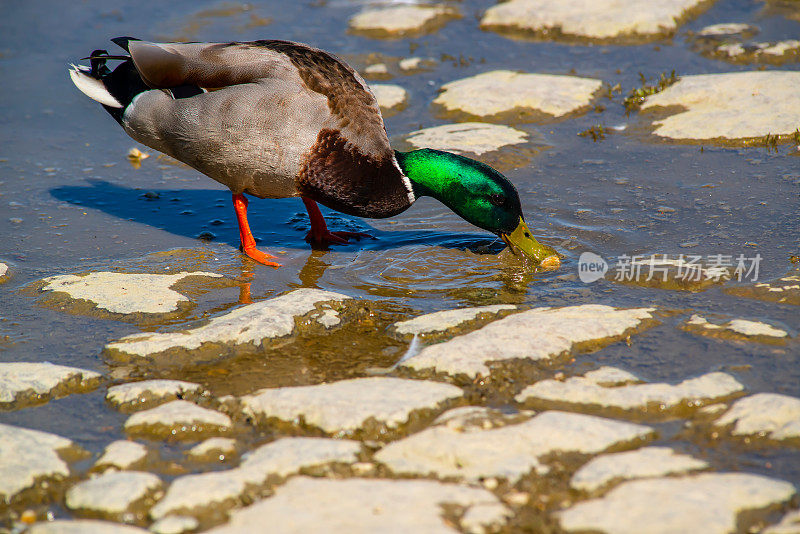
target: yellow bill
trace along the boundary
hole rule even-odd
[[[560,260],[558,255],[554,249],[538,242],[530,232],[524,220],[521,217],[519,223],[514,231],[509,234],[500,233],[500,237],[507,243],[511,251],[516,254],[520,252],[525,255],[533,259],[539,267],[548,270],[557,269],[560,265]]]

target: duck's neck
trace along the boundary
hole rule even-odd
[[[415,197],[430,196],[453,208],[454,196],[460,188],[461,173],[458,172],[461,165],[450,153],[427,149],[423,149],[407,152],[395,152],[399,166],[411,183]]]

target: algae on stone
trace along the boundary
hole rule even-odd
[[[762,322],[742,319],[734,319],[722,324],[710,323],[706,318],[694,313],[682,326],[683,330],[710,337],[751,341],[758,341],[766,343],[782,343],[788,338],[788,333],[784,330]]]
[[[106,400],[116,408],[126,412],[130,412],[154,407],[172,400],[181,399],[194,399],[202,392],[202,388],[199,384],[178,380],[155,379],[116,385],[109,388],[106,394]]]

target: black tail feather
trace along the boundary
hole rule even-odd
[[[140,39],[135,38],[127,36],[123,36],[121,37],[117,37],[110,40],[122,48],[127,52],[129,52],[129,41],[139,41]]]

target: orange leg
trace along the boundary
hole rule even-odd
[[[242,252],[252,259],[265,265],[276,267],[281,265],[268,260],[276,257],[257,250],[255,240],[250,230],[247,218],[247,211],[248,201],[243,194],[233,194],[233,200],[234,208],[236,213],[239,226],[240,234],[241,248]]]
[[[372,236],[362,232],[355,232],[339,231],[331,232],[329,231],[325,220],[315,201],[302,197],[303,202],[308,212],[311,224],[311,228],[304,239],[313,245],[347,244],[350,238],[354,238],[359,239]]]

